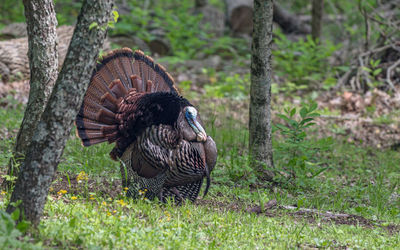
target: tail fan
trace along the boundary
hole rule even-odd
[[[81,138],[83,146],[88,146],[107,141],[111,143],[117,139],[118,125],[117,113],[122,99],[128,95],[133,98],[140,93],[167,92],[178,93],[172,78],[161,65],[154,63],[153,59],[147,56],[141,51],[132,52],[128,47],[111,51],[101,59],[93,73],[88,89],[86,93],[80,110],[76,118],[77,134]]]

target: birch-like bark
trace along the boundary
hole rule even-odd
[[[323,12],[324,4],[323,0],[313,0],[312,3],[312,33],[312,37],[314,41],[320,41],[321,35],[322,24]]]
[[[19,207],[26,219],[37,225],[40,221],[48,191],[62,154],[74,120],[76,116],[88,86],[99,51],[106,36],[107,25],[110,18],[114,0],[85,0],[79,13],[78,20],[64,63],[53,90],[33,137],[20,171],[10,202],[22,201]],[[6,211],[10,213],[16,208],[9,204]],[[90,25],[96,21],[97,25],[95,28],[89,29]]]
[[[30,90],[28,102],[25,111],[24,117],[18,133],[14,150],[13,157],[10,161],[9,165],[8,174],[14,176],[18,176],[18,170],[17,166],[22,162],[31,141],[34,132],[48,99],[57,77],[58,71],[57,36],[56,30],[57,24],[56,14],[52,0],[24,0],[23,3],[24,4],[28,38],[28,52],[30,72]],[[4,182],[5,186],[11,187],[12,182]]]
[[[259,172],[262,177],[267,180],[272,180],[274,172],[270,170],[273,168],[273,160],[271,136],[271,70],[271,54],[272,32],[273,4],[273,0],[254,0],[253,31],[251,70],[250,105],[249,130],[250,135],[249,142],[249,148],[251,159],[251,164],[254,170]]]

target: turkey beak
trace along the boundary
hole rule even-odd
[[[197,120],[194,120],[194,130],[196,134],[196,137],[197,141],[201,142],[205,142],[207,139],[207,135],[204,129]]]

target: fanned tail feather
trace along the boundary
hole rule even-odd
[[[174,81],[161,65],[154,63],[153,59],[145,55],[140,51],[133,52],[128,47],[111,51],[100,60],[94,71],[82,105],[76,119],[77,133],[81,139],[84,146],[88,146],[107,141],[110,143],[115,142],[118,138],[118,113],[123,99],[127,97],[129,99],[138,98],[145,93],[161,92],[170,92],[179,93],[174,85]]]

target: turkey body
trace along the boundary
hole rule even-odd
[[[190,102],[178,94],[172,78],[161,65],[155,64],[151,58],[146,56],[140,51],[133,52],[126,48],[112,51],[101,60],[93,74],[89,87],[76,120],[77,132],[84,146],[89,146],[103,142],[115,143],[115,147],[110,154],[113,159],[121,161],[121,171],[123,187],[128,187],[127,195],[136,198],[142,195],[150,199],[157,197],[163,201],[172,198],[178,201],[186,199],[193,201],[198,197],[204,178],[207,180],[206,193],[210,184],[210,173],[215,165],[217,157],[217,148],[211,137],[206,135],[201,119],[196,110]]]

